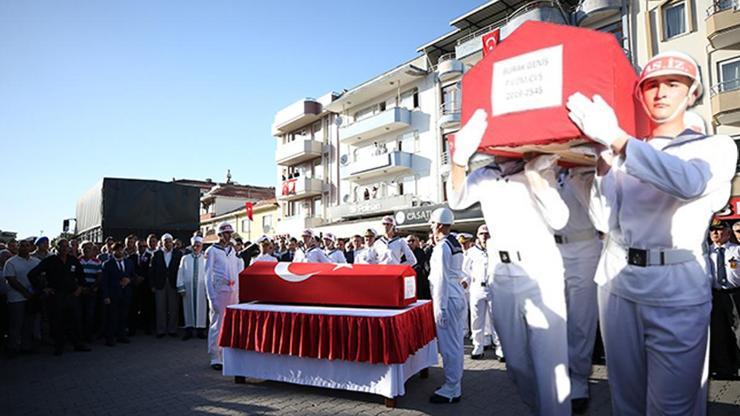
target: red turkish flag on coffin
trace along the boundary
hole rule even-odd
[[[239,298],[241,302],[257,301],[281,303],[328,305],[379,307],[399,308],[416,302],[416,274],[410,266],[400,265],[333,264],[327,263],[282,263],[256,262],[241,272],[239,278]]]
[[[613,35],[592,30],[529,20],[500,43],[464,75],[462,83],[462,121],[464,125],[476,109],[482,108],[489,114],[488,127],[481,145],[481,151],[494,154],[526,145],[545,145],[567,142],[581,136],[579,129],[569,120],[565,104],[569,96],[578,91],[589,97],[598,93],[614,108],[622,128],[630,135],[643,138],[648,132],[649,124],[633,92],[639,78]]]

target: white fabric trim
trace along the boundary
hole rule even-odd
[[[384,309],[364,308],[342,307],[316,306],[293,305],[250,303],[237,304],[228,306],[228,308],[242,310],[246,310],[276,312],[284,312],[310,314],[353,316],[376,317],[388,317],[398,315],[406,312],[413,308],[419,307],[426,303],[431,302],[430,300],[420,300],[402,309]]]
[[[289,383],[376,394],[391,398],[405,395],[405,381],[423,369],[437,365],[438,361],[437,343],[435,339],[407,359],[405,363],[387,365],[338,360],[327,360],[286,355],[277,355],[231,348],[223,348],[223,376],[241,376]]]

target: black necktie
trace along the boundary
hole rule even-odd
[[[720,286],[726,286],[727,282],[727,275],[725,265],[725,252],[724,254],[725,248],[720,246],[717,250],[717,259],[716,263],[717,271],[717,276],[718,282]]]

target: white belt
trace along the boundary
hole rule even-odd
[[[652,249],[626,248],[611,239],[607,244],[607,250],[612,254],[626,259],[628,264],[642,267],[678,264],[696,260],[696,255],[691,250],[683,249]]]
[[[561,234],[554,234],[555,242],[558,244],[565,244],[578,242],[592,240],[598,236],[597,231],[595,230],[586,230],[565,235]]]

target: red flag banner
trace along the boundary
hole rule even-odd
[[[483,46],[482,51],[483,57],[484,57],[497,46],[500,40],[500,30],[498,28],[482,36],[482,42]]]
[[[251,221],[253,221],[253,203],[251,202],[246,202],[245,205],[247,218]]]

